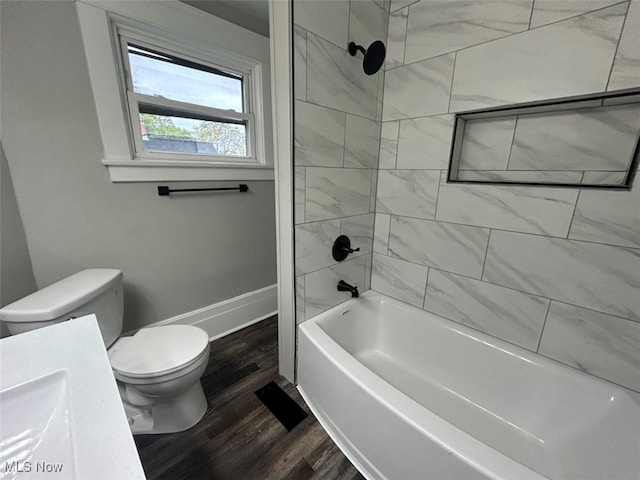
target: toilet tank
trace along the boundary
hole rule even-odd
[[[115,269],[87,269],[59,281],[0,309],[0,320],[6,323],[12,335],[20,333],[92,313],[96,315],[105,345],[109,347],[122,333],[123,311],[122,271]]]

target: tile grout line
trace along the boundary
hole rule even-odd
[[[529,19],[528,27],[526,31],[532,30],[531,29],[531,24],[535,8],[535,4],[536,0],[533,0],[532,2],[531,11]]]
[[[460,171],[473,172],[503,172],[506,170],[473,168],[464,168]],[[522,172],[526,173],[541,172],[559,172],[556,170],[547,170],[513,169],[508,172]],[[398,170],[423,171],[433,171],[440,170],[446,171],[446,169],[438,168],[402,168]],[[626,173],[626,171],[620,170],[587,170],[587,172],[600,173]],[[520,184],[522,183],[509,185],[510,187],[531,188],[537,188],[537,185]],[[577,170],[562,170],[561,172],[575,173],[580,174],[581,178],[585,171],[583,170]],[[563,184],[555,184],[549,183],[540,188],[558,188],[558,185],[562,186]],[[589,187],[582,184],[570,184],[575,189],[583,189]],[[340,168],[342,167],[317,165],[317,168]],[[498,187],[503,187],[506,185],[500,184],[489,184],[489,186]],[[488,185],[484,183],[479,183],[479,186]],[[362,169],[371,167],[357,167]],[[378,170],[392,170],[388,168]],[[470,184],[464,184],[471,186],[477,186]],[[295,165],[298,166],[305,166],[303,165]]]
[[[363,258],[371,252],[365,252],[363,251],[344,260],[339,262],[332,260],[332,263],[328,264],[307,272],[302,272],[298,275],[293,276],[305,276],[316,273],[323,270],[332,268],[340,265],[344,265],[348,262],[352,262],[357,260]]]
[[[330,165],[305,164],[303,165],[295,165],[293,166],[300,167],[318,168],[329,169],[348,170],[361,171],[368,170],[373,171],[380,170],[375,168],[367,167],[350,167],[352,166],[346,167],[342,166]],[[388,170],[387,168],[382,170]]]
[[[562,240],[572,242],[576,242],[613,247],[640,253],[640,247],[636,247],[598,242],[588,240],[569,238],[547,234],[526,232],[495,227],[474,225],[444,220],[437,220],[394,213],[386,212],[379,212],[390,215],[417,220],[429,222],[436,222],[478,229],[488,229],[520,235],[529,235],[539,237],[544,237],[553,240]]]
[[[351,10],[352,2],[353,1],[349,0],[349,8],[347,24],[347,48],[350,41],[350,37],[351,31],[350,33],[351,19]]]
[[[631,1],[629,1],[627,6],[627,10],[625,14],[625,17],[622,23],[615,50],[612,59],[611,66],[609,70],[609,74],[607,80],[604,90],[607,93],[615,65],[616,59],[624,30],[624,28],[627,22],[630,8],[631,8]]]
[[[406,18],[404,24],[404,30],[405,28],[404,37],[403,49],[402,60],[402,64],[399,66],[405,66],[406,51],[408,34],[409,7],[411,5],[408,5],[403,8],[398,10],[404,10],[402,9],[406,8]],[[395,67],[393,68],[397,68],[399,67]]]
[[[445,111],[441,113],[411,117],[407,117],[391,119],[386,120],[381,123],[387,123],[404,121],[409,120],[418,120],[436,117],[447,116],[449,116],[455,114],[455,112],[450,113],[446,111]]]
[[[335,167],[338,168],[346,168],[347,146],[347,138],[348,120],[348,116],[349,114],[345,112],[345,125],[343,135],[343,144],[342,167]]]
[[[385,13],[388,15],[389,15],[389,13],[384,7],[384,0],[379,0],[382,1],[382,5],[377,1],[373,0],[375,1],[373,3]]]
[[[485,253],[483,263],[480,277],[480,281],[483,281],[485,267],[488,255],[488,252],[492,230],[493,229],[489,229],[489,234],[487,240],[487,244],[485,249]]]
[[[304,220],[303,224],[308,222],[308,197],[308,169],[305,165],[304,170],[304,191],[305,195],[304,212]],[[294,153],[294,159],[295,157],[295,151]]]
[[[458,51],[454,52],[454,62],[452,70],[450,85],[449,96],[449,100],[447,109],[447,113],[451,115],[451,104],[453,93],[453,87],[455,75],[455,71],[457,60],[457,52]]]
[[[375,252],[376,238],[376,227],[378,224],[377,214],[375,212],[372,212],[374,218],[373,223],[372,237],[371,254],[371,268],[373,265],[373,256]]]
[[[394,13],[405,8],[409,8],[412,5],[418,2],[420,0],[411,0],[409,3],[403,6],[399,7],[394,10],[391,10],[391,4],[390,7],[390,13]],[[390,0],[392,1],[394,0]]]
[[[308,31],[304,28],[305,34],[305,43],[304,48],[305,46],[305,93],[304,91],[305,102],[308,98],[308,85],[309,73],[308,50]],[[295,104],[295,97],[294,99],[293,98]],[[295,79],[294,77],[294,81],[295,83]]]
[[[347,219],[347,220],[370,215],[374,215],[374,212],[369,212],[365,213],[359,214],[340,216],[342,217],[335,217],[327,219],[309,221],[301,224],[297,224],[296,226],[306,225],[310,225],[316,223],[330,222],[338,220]]]
[[[374,118],[368,117],[360,114],[337,109],[337,108],[324,105],[307,98],[306,100],[298,99],[294,99],[295,101],[302,102],[314,106],[319,107],[336,112],[349,115],[363,119],[372,121],[377,122],[378,120]]]
[[[604,377],[597,375],[589,371],[581,369],[573,365],[571,365],[562,361],[546,355],[539,353],[533,352],[543,357],[562,364],[580,372],[585,373],[589,375],[602,380],[613,385],[615,385],[627,390],[631,391],[637,394],[640,394],[640,391],[635,390],[629,387],[613,381]]]
[[[376,117],[375,121],[379,124],[379,134],[376,170],[379,170],[382,136],[383,121],[382,121],[384,109],[384,93],[386,85],[386,52],[385,55],[385,59],[379,71],[382,76],[382,83],[381,88],[378,88],[376,94]],[[390,13],[386,11],[383,6],[383,11],[387,12],[386,21],[387,19],[386,32],[386,46],[388,46],[389,31],[390,23]],[[376,185],[376,196],[377,194],[377,183]],[[378,82],[380,85],[380,80]]]
[[[402,68],[408,67],[425,61],[432,60],[442,57],[449,56],[451,56],[455,54],[461,50],[455,50],[448,52],[444,53],[435,55],[435,56],[416,61],[406,64],[401,65],[396,67],[392,67],[384,72],[386,73]]]
[[[394,160],[394,165],[392,170],[397,170],[399,146],[401,121],[402,120],[394,120],[394,122],[397,122],[398,126],[398,130],[396,136],[396,144]]]
[[[592,14],[605,9],[614,7],[627,2],[630,0],[624,0],[601,8],[578,14],[574,16],[562,19],[546,24],[540,25],[530,29],[526,29],[511,33],[505,36],[492,39],[476,44],[471,45],[454,50],[438,54],[432,57],[429,57],[396,67],[386,70],[389,71],[408,66],[421,62],[434,59],[444,55],[448,55],[473,48],[482,45],[518,35],[552,25],[575,19],[579,17]]]
[[[309,33],[313,34],[312,35],[336,48],[341,49],[339,50],[345,51],[346,46],[341,46],[336,43],[332,40],[330,40],[315,32],[306,28],[307,27],[301,27],[304,28]],[[350,32],[349,33],[350,13],[350,7],[349,9],[349,19],[347,27],[347,42],[349,41],[348,39]],[[301,25],[297,24],[295,24],[299,26]]]
[[[582,191],[583,190],[579,189],[576,198],[571,219],[568,225],[567,233],[565,238],[568,240],[572,240],[574,239],[569,239],[575,216],[576,210],[577,212],[577,207],[579,200],[580,195]]]
[[[302,278],[302,290],[303,294],[301,296],[301,304],[302,302],[301,308],[302,318],[301,322],[304,322],[306,319],[306,274],[301,276]],[[298,324],[297,319],[296,317],[296,324]]]
[[[516,115],[515,118],[514,127],[511,141],[509,154],[507,160],[506,171],[509,171],[509,166],[515,141],[517,127],[519,116],[520,115]]]
[[[387,241],[387,251],[386,256],[389,256],[390,248],[390,240],[391,228],[392,216],[393,215],[389,214],[389,223]]]
[[[370,179],[369,207],[369,214],[373,214],[375,219],[376,210],[377,196],[379,169],[372,169]],[[373,211],[372,208],[372,202],[373,204]]]
[[[440,172],[438,176],[438,182],[436,194],[435,198],[434,215],[433,221],[438,221],[436,220],[437,216],[437,212],[439,196],[441,185],[443,173],[443,170],[438,171]]]
[[[426,308],[427,294],[429,283],[429,275],[431,271],[431,269],[432,268],[428,267],[426,280],[425,285],[425,290],[423,296],[422,309],[425,310]]]
[[[463,168],[462,171],[473,172],[492,172],[496,171],[503,172],[506,170],[473,168]],[[509,172],[524,172],[528,173],[537,172],[558,172],[558,170],[542,170],[520,169],[517,170],[513,169]],[[603,173],[626,173],[626,171],[620,170],[587,170],[588,172]],[[586,171],[581,169],[573,169],[571,170],[561,170],[560,172],[578,173],[581,175]],[[544,188],[556,188],[559,184],[545,184]],[[528,188],[533,188],[531,185],[513,184],[517,187]],[[571,184],[576,185],[574,189],[582,189],[584,188],[583,184]],[[405,169],[408,170],[436,170],[434,169],[422,169],[415,168],[411,169]],[[493,184],[491,185],[499,187],[505,185],[497,184]]]
[[[548,303],[542,328],[540,332],[540,335],[538,343],[535,352],[538,353],[540,348],[544,331],[547,321],[550,309],[550,306],[552,301],[550,298]]]
[[[389,45],[389,34],[391,19],[391,13],[382,6],[382,10],[386,13],[386,28],[385,35],[383,39],[386,49]],[[380,71],[384,74],[387,69],[387,61],[386,50],[385,51],[385,57],[383,61],[381,68],[380,66]],[[383,81],[383,92],[384,90],[384,79]]]
[[[535,293],[523,290],[510,286],[494,283],[490,281],[481,279],[464,274],[443,269],[442,267],[430,265],[420,264],[403,258],[399,256],[387,255],[389,258],[413,264],[417,266],[425,267],[448,274],[463,277],[470,280],[483,283],[488,285],[505,289],[527,295],[555,302],[590,311],[596,313],[635,323],[636,324],[640,323],[640,320],[635,320],[627,318],[614,314],[597,310],[581,305],[574,304],[564,300],[560,300]]]

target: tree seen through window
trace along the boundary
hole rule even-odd
[[[214,154],[226,156],[247,156],[246,149],[245,129],[243,125],[206,121],[189,120],[188,124],[183,118],[181,123],[192,127],[188,128],[176,125],[172,117],[146,113],[140,113],[140,119],[141,129],[143,133],[143,141],[149,145],[152,139],[156,140],[156,149],[162,149],[158,145],[158,140],[191,143],[198,142],[210,144],[215,150]]]

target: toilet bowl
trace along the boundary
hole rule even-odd
[[[107,350],[115,377],[117,381],[127,416],[133,433],[168,433],[186,430],[194,425],[202,418],[207,408],[207,401],[199,381],[205,370],[208,362],[210,349],[208,335],[203,329],[185,325],[168,325],[141,329],[133,336],[120,338]]]
[[[93,313],[97,318],[131,429],[134,434],[154,434],[179,432],[194,426],[204,415],[207,409],[207,402],[200,381],[208,363],[210,348],[208,334],[198,327],[186,325],[167,325],[143,328],[132,336],[118,337],[122,332],[123,299],[122,292],[122,272],[112,269],[89,269],[73,275],[0,309],[0,321],[4,322],[12,335]]]

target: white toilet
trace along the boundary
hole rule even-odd
[[[75,274],[0,309],[0,320],[4,322],[12,335],[28,331],[93,313],[97,318],[133,434],[150,434],[180,432],[193,426],[206,414],[207,402],[200,381],[208,362],[210,348],[208,334],[198,327],[183,325],[171,325],[143,328],[133,336],[118,338],[122,332],[123,314],[122,271],[114,269],[88,269]]]

